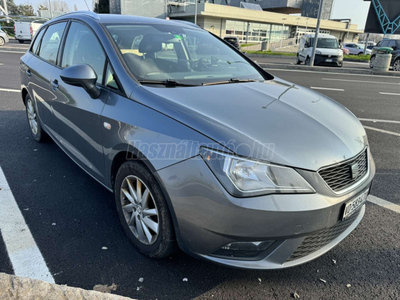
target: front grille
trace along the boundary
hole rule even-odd
[[[352,224],[359,214],[360,210],[352,214],[349,218],[344,220],[337,223],[333,226],[329,228],[321,230],[311,235],[307,236],[303,242],[296,250],[286,261],[290,261],[298,259],[308,255],[320,249],[328,244],[342,233]]]
[[[323,169],[318,172],[319,174],[331,189],[336,192],[340,192],[342,190],[355,184],[367,174],[368,169],[367,148],[364,151],[354,158],[341,164]]]

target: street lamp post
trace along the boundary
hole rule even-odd
[[[285,22],[286,18],[283,18],[282,21],[283,21],[281,33],[281,37],[280,48],[282,48],[283,37],[283,33],[285,24],[284,20]]]
[[[198,4],[198,0],[195,0],[195,25],[197,25],[197,18]]]
[[[320,26],[320,22],[322,10],[323,0],[320,0],[319,10],[318,13],[318,17],[316,29],[315,33],[314,42],[311,59],[310,62],[310,66],[313,66],[314,64],[316,50],[318,41],[318,37]]]

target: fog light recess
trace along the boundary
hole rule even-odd
[[[222,257],[236,259],[253,259],[258,257],[270,247],[275,241],[271,240],[266,241],[244,242],[233,242],[226,245],[215,251],[212,255]]]

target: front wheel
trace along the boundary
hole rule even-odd
[[[142,162],[138,161],[127,161],[121,165],[117,173],[114,190],[117,209],[121,223],[127,235],[139,251],[148,256],[155,258],[162,258],[168,256],[175,250],[176,246],[175,235],[172,220],[165,197],[155,178]]]
[[[2,46],[6,43],[5,42],[4,38],[0,37],[0,46]]]
[[[24,40],[18,40],[20,44],[21,42],[21,44],[24,43]]]
[[[307,56],[306,60],[305,61],[305,65],[310,65],[310,57]]]
[[[296,64],[299,65],[301,64],[301,60],[299,59],[299,55],[297,55],[296,60]]]
[[[396,59],[396,60],[393,65],[393,70],[396,71],[400,71],[400,58]]]

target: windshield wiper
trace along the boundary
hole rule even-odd
[[[215,82],[203,83],[202,85],[206,86],[209,85],[213,85],[226,84],[235,83],[252,82],[260,82],[260,80],[252,79],[245,79],[231,78],[231,79],[224,81]]]
[[[140,80],[138,81],[142,84],[152,84],[165,85],[166,87],[170,87],[183,86],[187,87],[196,86],[200,86],[197,84],[192,84],[182,83],[174,80],[168,79],[162,81],[160,80]]]

